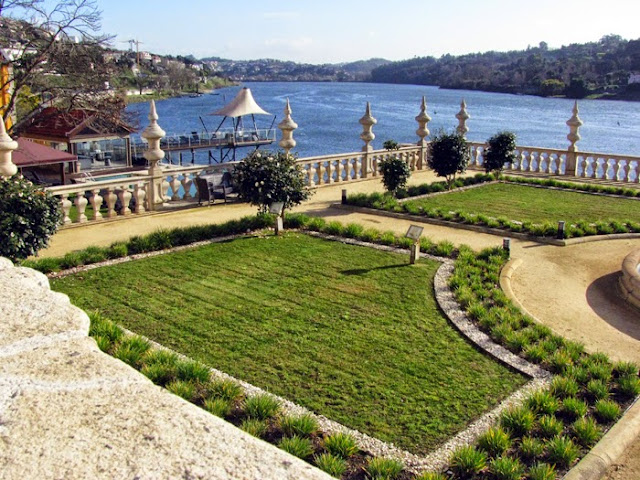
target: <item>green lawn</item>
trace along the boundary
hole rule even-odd
[[[477,351],[454,330],[440,313],[433,297],[433,278],[439,263],[422,260],[417,266],[408,266],[406,256],[290,233],[281,237],[268,236],[242,239],[93,270],[52,281],[53,288],[69,295],[74,303],[87,310],[97,309],[122,325],[200,361],[287,398],[346,425],[415,452],[424,453],[459,430],[525,383],[526,379]]]
[[[510,220],[529,221],[534,223],[553,222],[562,220],[571,223],[581,220],[591,222],[612,220],[625,221],[640,221],[640,201],[629,199],[590,195],[585,193],[562,191],[511,184],[491,184],[462,191],[406,202],[409,204],[428,209],[438,208],[444,211],[463,211],[476,214],[483,214],[494,217],[506,217]]]

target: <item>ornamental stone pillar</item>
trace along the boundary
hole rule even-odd
[[[160,140],[165,136],[165,132],[157,123],[158,118],[155,105],[155,101],[151,100],[148,118],[150,123],[140,135],[148,141],[148,146],[144,153],[144,157],[150,163],[149,175],[153,176],[147,197],[149,210],[154,210],[157,205],[164,203],[163,189],[164,175],[159,163],[164,157],[164,152],[160,147]]]
[[[577,164],[576,157],[576,152],[578,152],[577,142],[581,139],[579,132],[579,128],[584,124],[579,117],[579,111],[576,99],[573,109],[571,118],[566,123],[570,130],[570,132],[567,136],[567,138],[570,142],[570,146],[568,148],[567,161],[565,169],[565,175],[576,175]]]
[[[363,131],[360,135],[365,144],[362,150],[364,153],[362,163],[362,178],[367,178],[369,173],[376,174],[372,171],[370,153],[374,148],[369,144],[376,138],[372,131],[373,126],[378,122],[371,114],[370,103],[367,101],[365,115],[358,121],[362,125]]]
[[[419,127],[416,131],[416,133],[420,138],[417,144],[420,148],[420,154],[416,168],[421,171],[427,164],[426,160],[427,148],[428,143],[425,139],[430,133],[427,125],[431,118],[426,112],[426,96],[422,97],[421,109],[420,113],[415,118],[419,125]]]
[[[293,138],[293,131],[299,127],[293,120],[291,116],[292,111],[290,107],[289,99],[287,98],[285,107],[284,112],[284,119],[278,124],[278,128],[282,131],[282,137],[278,145],[284,150],[287,155],[289,154],[291,149],[295,147],[297,143]]]
[[[12,161],[12,151],[17,149],[18,145],[6,132],[4,121],[0,117],[0,177],[8,178],[16,174],[18,170],[16,165]]]
[[[463,98],[461,102],[461,107],[460,111],[455,115],[458,120],[459,124],[456,129],[459,135],[466,139],[466,134],[469,130],[468,126],[466,125],[466,121],[471,118],[466,109],[466,103]]]

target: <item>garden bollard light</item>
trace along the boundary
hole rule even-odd
[[[342,195],[341,202],[342,204],[346,204],[347,202],[347,189],[342,189]]]
[[[503,238],[503,243],[502,248],[507,252],[507,256],[510,257],[510,245],[511,241],[510,238]]]
[[[279,235],[281,230],[284,230],[282,214],[284,209],[284,202],[273,202],[269,207],[269,213],[276,215],[275,231],[275,235]]]
[[[561,240],[564,239],[565,239],[565,221],[559,221],[558,224],[557,234],[556,238]]]

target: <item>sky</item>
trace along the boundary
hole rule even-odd
[[[282,0],[278,1],[232,0],[96,0],[102,12],[102,32],[116,36],[112,46],[123,50],[128,48],[127,39],[138,39],[140,50],[165,55],[193,55],[197,58],[215,56],[237,60],[267,58],[317,64],[347,62],[377,57],[399,60],[422,56],[454,55],[490,51],[522,50],[545,41],[551,49],[570,44],[596,41],[606,34],[617,34],[628,40],[640,38],[640,0],[438,0]]]

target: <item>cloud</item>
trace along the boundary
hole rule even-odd
[[[300,13],[293,11],[276,11],[274,12],[264,12],[262,16],[266,19],[273,19],[278,20],[287,19],[294,19],[300,17]]]

